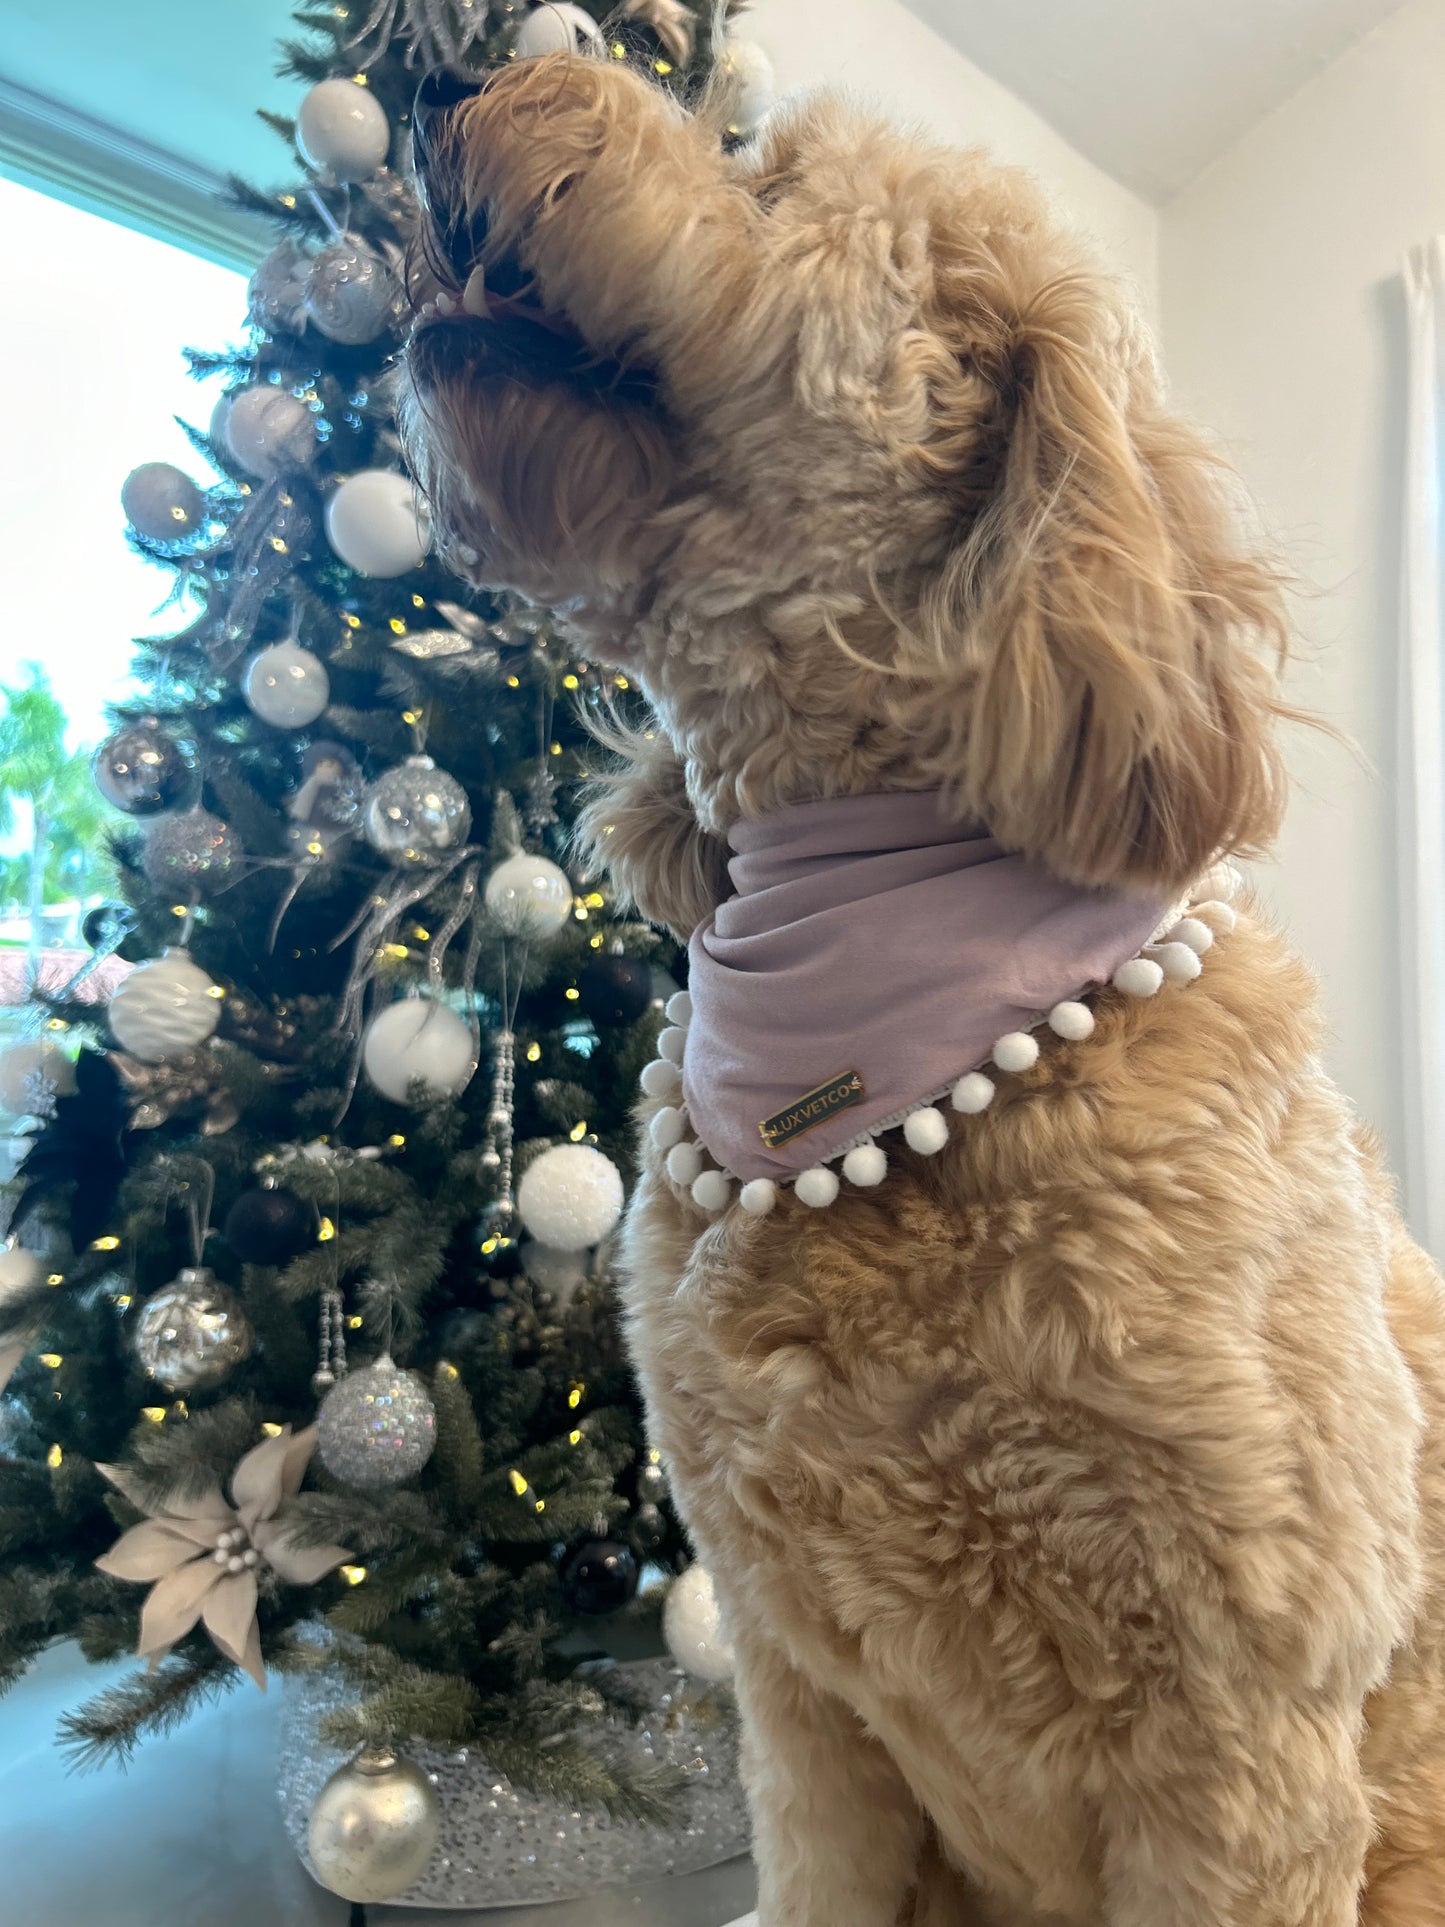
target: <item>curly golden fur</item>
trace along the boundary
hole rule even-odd
[[[735,1635],[765,1927],[1439,1927],[1445,1914],[1445,1313],[1438,1275],[1404,1235],[1376,1152],[1322,1072],[1314,988],[1277,934],[1250,910],[1191,985],[1138,1004],[1104,993],[1090,1041],[1055,1045],[931,1159],[898,1147],[886,1182],[815,1213],[786,1195],[772,1216],[705,1218],[648,1151],[625,1237],[631,1342],[655,1434]],[[1275,667],[1285,637],[1276,581],[1244,539],[1226,476],[1164,405],[1150,354],[1127,306],[1021,175],[905,138],[826,98],[782,114],[752,153],[724,155],[715,107],[690,118],[616,65],[557,57],[514,65],[472,98],[426,117],[430,255],[459,288],[475,253],[501,297],[492,315],[444,314],[415,333],[407,439],[443,539],[475,577],[562,606],[578,640],[643,685],[655,715],[596,794],[583,833],[646,912],[685,935],[725,892],[728,825],[786,802],[875,790],[942,789],[958,811],[1071,880],[1179,889],[1217,852],[1266,846],[1283,803]]]

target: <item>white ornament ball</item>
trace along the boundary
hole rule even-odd
[[[887,1160],[885,1151],[875,1143],[853,1147],[843,1159],[843,1174],[849,1183],[862,1187],[872,1187],[882,1183],[887,1171]]]
[[[315,450],[316,420],[305,404],[287,390],[274,384],[260,384],[245,388],[228,398],[219,425],[232,458],[244,469],[262,479],[272,479],[308,462]],[[212,418],[213,437],[217,428],[220,407]]]
[[[644,1068],[639,1079],[641,1089],[646,1095],[657,1098],[670,1099],[678,1095],[682,1088],[682,1072],[677,1065],[663,1058],[651,1060]]]
[[[185,1054],[210,1038],[220,1020],[221,991],[183,949],[170,949],[159,958],[140,964],[123,979],[112,996],[108,1012],[109,1028],[119,1048],[146,1062],[156,1063]]]
[[[903,1127],[905,1140],[913,1150],[923,1155],[935,1155],[944,1149],[949,1140],[949,1129],[946,1117],[936,1107],[926,1107],[912,1113],[905,1119]]]
[[[743,1185],[739,1195],[739,1203],[742,1209],[751,1215],[760,1216],[766,1215],[774,1209],[777,1201],[777,1187],[774,1181],[769,1179],[754,1179]]]
[[[308,1820],[307,1852],[319,1882],[344,1899],[359,1902],[385,1902],[403,1893],[423,1875],[441,1836],[440,1800],[425,1771],[385,1746],[368,1747],[334,1773],[319,1792]]]
[[[715,1214],[725,1209],[730,1201],[732,1190],[732,1182],[724,1172],[715,1169],[701,1172],[694,1180],[691,1187],[691,1196],[695,1204],[702,1210]]]
[[[38,1285],[45,1274],[40,1260],[31,1251],[19,1246],[0,1247],[0,1307],[8,1300],[29,1292]]]
[[[323,1464],[338,1478],[357,1489],[376,1489],[397,1485],[421,1470],[432,1456],[436,1433],[435,1409],[422,1377],[398,1366],[385,1354],[369,1365],[346,1373],[326,1394],[317,1414],[317,1450]]]
[[[424,1099],[452,1098],[467,1085],[476,1067],[476,1048],[469,1025],[445,1004],[423,997],[396,1002],[380,1010],[368,1023],[363,1040],[362,1061],[368,1079],[381,1094],[399,1103],[409,1102],[412,1083],[420,1079]]]
[[[368,178],[388,159],[391,131],[385,112],[369,88],[346,78],[331,78],[312,86],[301,102],[296,125],[296,142],[304,160],[314,169],[331,173],[338,181],[359,182]]]
[[[662,1107],[654,1116],[649,1127],[652,1142],[656,1149],[664,1153],[677,1146],[685,1135],[687,1124],[686,1114],[679,1108],[671,1105]]]
[[[597,23],[584,9],[568,0],[544,0],[524,20],[515,42],[515,50],[519,58],[530,58],[552,53],[604,52],[605,44]]]
[[[957,1081],[953,1089],[951,1100],[954,1109],[963,1115],[978,1115],[988,1108],[995,1095],[995,1087],[991,1079],[981,1072],[976,1071],[965,1074]]]
[[[161,461],[141,464],[129,474],[122,487],[121,498],[123,512],[137,533],[156,541],[169,541],[192,533],[204,520],[205,504],[200,491],[190,477],[173,465]]]
[[[565,871],[545,857],[521,851],[501,863],[489,876],[485,887],[486,908],[506,934],[538,940],[555,934],[567,921],[573,910],[574,889]]]
[[[326,708],[331,693],[326,668],[317,656],[289,639],[263,649],[249,662],[241,689],[247,705],[260,720],[281,728],[299,728],[316,720]]]
[[[1067,1041],[1079,1042],[1088,1039],[1095,1029],[1095,1018],[1088,1006],[1078,1001],[1067,1000],[1054,1005],[1048,1016],[1048,1025],[1055,1035]]]
[[[330,498],[325,511],[326,536],[335,554],[352,569],[374,578],[388,579],[403,575],[422,563],[431,542],[430,523],[409,479],[393,470],[372,468],[359,471],[343,481]]]
[[[799,1201],[812,1208],[825,1208],[831,1205],[839,1194],[840,1182],[837,1174],[827,1166],[819,1165],[803,1171],[797,1178],[794,1188]]]
[[[48,1041],[17,1042],[0,1052],[0,1109],[15,1116],[48,1114],[56,1098],[73,1094],[76,1089],[76,1077],[73,1063],[58,1046]]]
[[[669,1588],[664,1601],[663,1626],[665,1641],[674,1660],[693,1676],[715,1685],[727,1682],[733,1675],[736,1653],[722,1630],[720,1613],[711,1576],[704,1567],[696,1563],[679,1575]]]
[[[690,1188],[702,1172],[702,1153],[699,1145],[695,1143],[677,1143],[668,1153],[665,1163],[665,1168],[670,1179],[681,1187]]]
[[[535,1285],[550,1292],[559,1307],[564,1309],[587,1274],[585,1257],[580,1252],[562,1251],[528,1239],[522,1246],[521,1258],[524,1271]]]
[[[537,1241],[563,1251],[580,1251],[596,1245],[617,1227],[623,1208],[623,1185],[620,1172],[608,1157],[588,1145],[567,1143],[551,1147],[532,1162],[521,1178],[517,1196],[518,1213],[527,1231]]]
[[[774,102],[776,90],[775,75],[769,55],[754,41],[729,35],[725,40],[718,64],[724,76],[731,81],[736,91],[731,126],[738,134],[747,135],[755,131],[768,114]]]

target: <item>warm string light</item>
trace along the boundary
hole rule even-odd
[[[339,1567],[340,1573],[348,1585],[354,1587],[364,1582],[367,1576],[367,1567],[360,1565],[344,1564]]]
[[[528,1062],[535,1063],[540,1060],[542,1053],[540,1044],[534,1040],[527,1048],[525,1055]]]
[[[263,1433],[268,1437],[278,1437],[284,1428],[279,1423],[267,1421],[262,1424]]]
[[[53,1443],[50,1447],[47,1454],[47,1465],[53,1470],[59,1468],[63,1461],[63,1452],[59,1443]]]

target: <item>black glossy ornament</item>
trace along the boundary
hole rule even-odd
[[[318,1222],[315,1206],[282,1185],[273,1188],[259,1187],[242,1194],[231,1207],[225,1219],[223,1237],[234,1254],[245,1263],[272,1266],[286,1265],[316,1241]]]
[[[652,967],[648,964],[623,954],[603,954],[589,960],[578,973],[577,984],[580,1010],[598,1026],[620,1026],[633,1023],[644,1014],[651,1002]]]
[[[105,800],[130,815],[144,817],[179,808],[193,798],[196,782],[196,763],[193,749],[170,736],[155,717],[146,717],[125,724],[102,743],[96,753],[93,768],[95,784]]]
[[[637,1590],[639,1575],[638,1560],[629,1546],[610,1540],[588,1539],[578,1543],[565,1554],[559,1570],[559,1579],[564,1598],[571,1609],[579,1614],[602,1615],[617,1611],[629,1602]]]
[[[92,907],[83,917],[80,928],[82,940],[90,949],[103,948],[107,955],[117,951],[124,955],[124,943],[134,930],[135,915],[126,905],[103,902]],[[139,954],[145,956],[143,949]]]

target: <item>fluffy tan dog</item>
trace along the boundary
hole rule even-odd
[[[1104,990],[1087,1042],[1053,1042],[980,1118],[955,1117],[940,1156],[893,1150],[887,1181],[814,1212],[786,1192],[770,1216],[704,1215],[647,1148],[626,1242],[631,1337],[655,1435],[736,1639],[765,1927],[1340,1927],[1445,1924],[1445,1313],[1438,1276],[1404,1235],[1376,1153],[1319,1067],[1321,1024],[1309,975],[1251,910],[1193,983],[1136,1003]],[[725,894],[728,826],[783,804],[839,794],[928,788],[1063,879],[1179,892],[1217,854],[1266,844],[1282,803],[1273,670],[1284,629],[1272,574],[1246,550],[1215,464],[1162,405],[1154,365],[1129,311],[1020,175],[903,137],[825,99],[781,116],[754,152],[725,157],[715,116],[688,117],[615,65],[556,57],[516,64],[481,92],[433,84],[417,115],[441,296],[414,334],[409,442],[446,551],[471,577],[565,607],[580,643],[642,684],[657,715],[587,819],[594,846],[645,913],[686,936]]]

